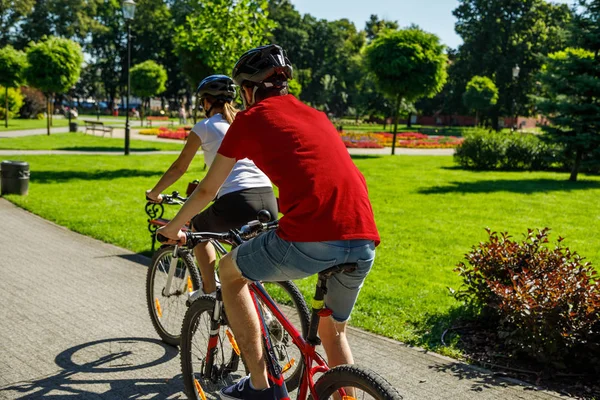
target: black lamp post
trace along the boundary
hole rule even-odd
[[[516,126],[518,123],[518,118],[516,110],[516,106],[517,86],[517,82],[520,72],[520,68],[517,63],[512,69],[512,74],[514,90],[512,119],[513,118],[511,130],[516,130]]]
[[[130,71],[131,49],[131,28],[130,26],[135,14],[136,3],[132,0],[124,0],[122,3],[122,7],[123,15],[126,21],[127,27],[127,71],[126,69],[127,77],[127,90],[126,107],[125,144],[125,149],[124,151],[125,155],[129,155],[130,149],[130,135],[129,112],[130,86]]]

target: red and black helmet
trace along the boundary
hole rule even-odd
[[[254,83],[261,83],[270,79],[268,78],[286,81],[292,78],[293,74],[293,69],[285,51],[278,45],[273,44],[256,48],[248,51],[241,56],[234,68],[232,74],[232,78],[235,83],[240,86],[247,81]]]

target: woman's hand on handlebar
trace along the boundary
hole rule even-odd
[[[157,195],[152,192],[152,190],[147,190],[146,193],[146,198],[149,202],[156,203],[161,203],[163,199],[161,194],[159,194]]]
[[[178,245],[182,246],[186,244],[187,238],[185,233],[181,230],[173,231],[171,227],[167,223],[167,225],[157,230],[157,238],[159,234],[163,236],[168,239],[166,242],[160,242],[166,244]]]

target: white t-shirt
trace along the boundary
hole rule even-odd
[[[232,171],[220,189],[217,196],[220,197],[226,194],[250,188],[267,187],[271,187],[272,185],[268,177],[248,158],[237,161]],[[210,117],[199,122],[192,128],[192,132],[199,136],[201,143],[201,147],[203,151],[206,165],[210,168],[215,158],[222,141],[230,125],[220,112]]]

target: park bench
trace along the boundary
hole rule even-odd
[[[86,130],[85,131],[86,135],[89,130],[91,130],[93,135],[96,131],[98,131],[102,132],[102,136],[104,136],[106,132],[110,133],[111,138],[112,137],[113,129],[113,127],[104,125],[104,123],[99,121],[84,120]]]
[[[148,116],[147,118],[146,116],[147,125],[150,127],[152,127],[152,121],[164,121],[169,122],[169,126],[173,126],[173,121],[170,121],[168,116]]]
[[[155,251],[156,239],[156,233],[159,228],[170,222],[170,219],[163,218],[164,212],[164,204],[148,202],[145,207],[145,211],[148,216],[148,229],[151,235],[152,245],[152,251]],[[189,197],[199,183],[198,179],[189,183],[186,192],[186,197]],[[190,224],[189,221],[183,229],[184,231],[190,229]],[[178,192],[173,192],[173,197],[178,198]]]

